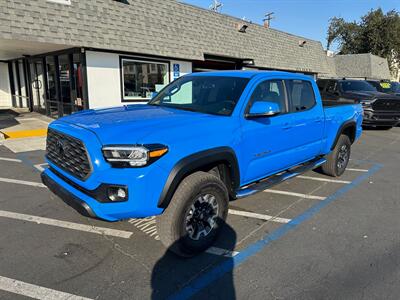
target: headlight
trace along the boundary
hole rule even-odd
[[[373,100],[360,100],[361,105],[364,106],[370,106]]]
[[[147,145],[107,146],[103,147],[102,151],[106,161],[110,163],[114,167],[140,167],[145,166],[155,161],[168,152],[168,148],[166,146],[157,144],[153,144],[151,145]]]

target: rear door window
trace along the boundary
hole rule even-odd
[[[311,82],[304,80],[287,80],[286,83],[287,91],[289,99],[290,112],[299,112],[304,111],[310,109],[315,106],[316,102],[314,91]]]
[[[334,94],[337,88],[337,81],[331,80],[328,83],[328,84],[326,88],[326,92],[332,94]]]
[[[326,90],[325,89],[327,82],[326,80],[318,80],[317,83],[319,91],[322,93]]]

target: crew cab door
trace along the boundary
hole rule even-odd
[[[289,114],[292,116],[289,128],[287,129],[288,135],[293,139],[294,151],[297,163],[303,162],[312,159],[321,154],[324,136],[325,116],[321,99],[317,99],[312,82],[308,80],[285,80],[285,84],[289,101]]]
[[[246,108],[246,113],[254,101],[265,101],[277,103],[281,109],[281,113],[275,116],[252,119],[245,119],[242,126],[242,159],[244,172],[242,180],[248,183],[267,176],[313,158],[320,153],[323,135],[324,117],[321,104],[317,105],[311,83],[303,89],[303,81],[293,82],[289,80],[265,80],[258,83],[252,92]],[[311,87],[312,93],[306,88]]]

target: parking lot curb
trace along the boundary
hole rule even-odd
[[[39,128],[41,129],[26,130],[7,132],[0,132],[0,140],[5,139],[15,139],[19,138],[38,137],[42,137],[47,135],[47,128]]]

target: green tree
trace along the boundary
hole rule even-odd
[[[330,21],[327,39],[327,50],[334,43],[338,44],[339,54],[349,54],[370,53],[387,58],[392,73],[397,73],[400,62],[400,14],[396,10],[392,10],[384,14],[381,8],[371,11],[361,18],[360,22],[347,22],[342,18],[333,17]]]

